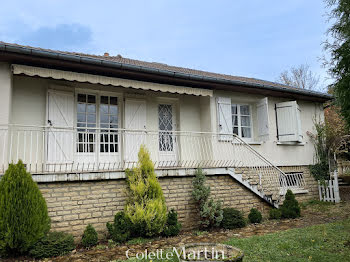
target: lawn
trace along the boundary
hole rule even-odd
[[[233,238],[226,243],[242,249],[245,254],[244,261],[338,261],[350,261],[350,219],[339,222],[319,225],[298,229],[293,229],[277,233],[269,234],[261,236],[255,236],[243,239],[239,239]]]
[[[261,236],[255,236],[247,238],[233,238],[225,243],[242,249],[245,253],[244,262],[255,261],[317,261],[350,261],[350,218],[343,221],[307,227],[306,228],[292,229],[276,233],[268,234]],[[137,261],[135,258],[128,261]],[[178,261],[176,258],[170,261]],[[155,262],[159,260],[152,260]]]

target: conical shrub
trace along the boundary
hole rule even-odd
[[[11,164],[0,181],[0,252],[4,255],[9,255],[22,254],[27,252],[31,246],[44,236],[50,230],[50,221],[45,200],[42,195],[37,185],[32,179],[31,175],[27,172],[23,163],[19,160],[18,164]]]
[[[156,176],[154,171],[154,167],[149,155],[149,153],[144,146],[141,146],[138,156],[139,160],[138,167],[131,170],[126,170],[127,180],[126,178],[127,186],[127,203],[125,209],[125,213],[130,219],[133,225],[133,236],[152,236],[160,234],[162,232],[166,222],[167,216],[167,211],[163,194],[162,189]]]
[[[179,234],[182,225],[178,222],[178,217],[177,212],[173,209],[168,213],[167,217],[167,221],[164,230],[163,234],[167,237],[176,236]]]
[[[297,200],[296,201],[295,196],[291,190],[288,190],[285,196],[285,199],[282,206],[281,207],[282,218],[295,218],[300,217],[301,213],[299,204]]]
[[[82,246],[86,247],[84,248],[89,248],[97,245],[98,241],[98,235],[94,227],[90,224],[88,224],[88,225],[84,231],[81,241]]]

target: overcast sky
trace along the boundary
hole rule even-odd
[[[275,81],[282,70],[308,62],[314,72],[321,76],[321,84],[327,76],[320,60],[323,54],[321,43],[326,39],[325,33],[328,27],[326,23],[325,6],[322,0],[286,0],[282,1],[264,0],[219,0],[215,1],[203,0],[194,1],[188,0],[102,1],[79,1],[51,0],[36,1],[2,1],[0,11],[0,40],[8,42],[61,50],[98,54],[108,52],[112,55],[120,54],[125,57],[216,72]]]

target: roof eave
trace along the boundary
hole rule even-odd
[[[185,73],[179,73],[168,70],[165,70],[153,68],[122,63],[114,61],[110,61],[103,59],[72,54],[68,54],[57,52],[37,49],[29,47],[8,44],[6,43],[0,43],[0,51],[32,56],[33,57],[40,57],[64,61],[105,67],[126,70],[170,77],[180,79],[203,82],[206,82],[226,85],[243,86],[251,88],[263,89],[271,91],[285,92],[287,93],[317,98],[317,100],[326,101],[333,99],[333,96],[328,94],[309,90],[299,89],[284,87],[286,88],[271,85],[267,85],[256,83],[252,83],[235,80],[230,80],[219,78],[196,75]]]

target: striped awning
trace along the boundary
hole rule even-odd
[[[85,83],[98,84],[137,89],[157,91],[171,93],[184,94],[200,96],[213,96],[213,91],[211,90],[205,89],[171,85],[140,81],[97,75],[81,73],[69,71],[60,70],[29,66],[24,65],[12,64],[13,74],[18,75],[23,74],[29,76],[37,76],[45,78],[50,78],[60,80],[75,81]]]

